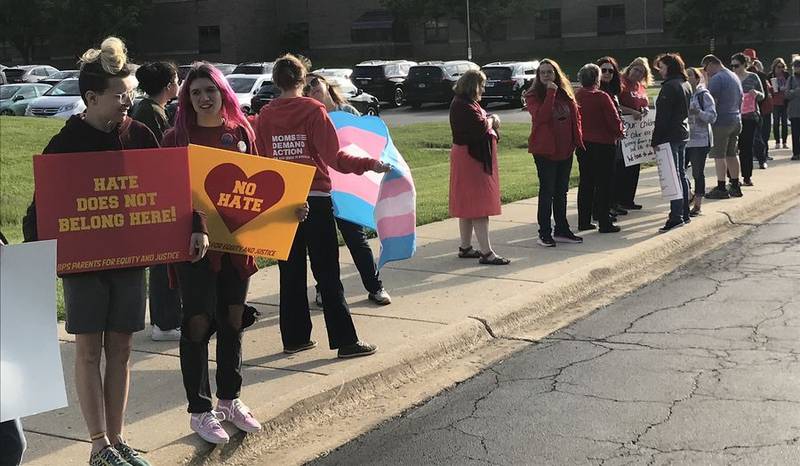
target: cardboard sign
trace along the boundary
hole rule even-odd
[[[38,235],[40,239],[58,239],[58,273],[63,274],[177,262],[189,260],[189,243],[192,226],[191,192],[189,186],[188,157],[186,147],[136,150],[42,155],[33,157]]]
[[[655,155],[659,176],[662,198],[669,200],[675,200],[683,198],[682,186],[679,179],[677,169],[672,154],[670,144],[666,143],[658,146]]]
[[[188,149],[193,203],[196,209],[204,211],[207,215],[211,250],[284,260],[288,258],[298,223],[295,210],[306,201],[315,171],[315,167],[202,146],[190,145]]]
[[[58,340],[56,304],[56,241],[41,241],[33,243],[9,246],[0,245],[0,338],[0,421],[2,422],[68,406]]]
[[[625,137],[621,140],[622,150],[624,161],[626,167],[655,161],[656,157],[655,152],[651,146],[652,136],[655,124],[655,120],[656,110],[651,110],[638,121],[631,116],[623,116],[622,119],[624,126]]]

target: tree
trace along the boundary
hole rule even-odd
[[[106,36],[113,35],[124,39],[129,47],[133,43],[136,31],[141,26],[143,17],[149,12],[151,0],[59,0],[58,16],[69,20],[61,22],[60,32],[67,44],[72,48],[71,52],[79,54],[88,48],[99,44]]]
[[[538,0],[470,0],[470,30],[476,34],[484,44],[486,48],[486,52],[490,54],[492,49],[492,42],[496,40],[499,32],[504,30],[509,20],[526,10],[532,10]],[[400,18],[423,25],[428,20],[452,17],[464,24],[466,23],[466,0],[382,0],[383,5]]]
[[[0,0],[0,10],[2,14],[0,18],[0,41],[8,41],[16,48],[27,64],[32,62],[36,43],[42,43],[43,38],[51,36],[55,25],[55,2],[51,0]]]
[[[673,0],[665,3],[665,14],[666,20],[676,37],[693,42],[712,41],[718,43],[723,41],[730,46],[736,37],[754,30],[763,31],[774,25],[778,18],[778,14],[788,0],[761,0],[719,1]]]

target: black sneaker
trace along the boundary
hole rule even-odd
[[[138,452],[126,444],[124,443],[119,443],[113,446],[118,452],[122,458],[126,461],[132,466],[151,466],[149,462],[142,457]]]
[[[620,206],[616,206],[611,209],[611,210],[614,215],[623,216],[628,214],[628,211]]]
[[[735,184],[731,184],[728,189],[728,191],[731,197],[742,197],[743,195],[741,190],[741,186],[739,184],[733,185]]]
[[[604,226],[600,226],[599,231],[599,233],[616,233],[621,231],[621,228],[616,225],[611,224]]]
[[[794,155],[789,159],[795,161],[800,160],[800,155]]]
[[[284,354],[293,354],[315,348],[317,344],[314,340],[310,340],[303,344],[296,346],[285,346],[283,350]]]
[[[579,225],[578,227],[578,231],[582,231],[593,230],[597,229],[597,226],[591,223],[584,225]]]
[[[638,204],[632,203],[634,204],[620,204],[620,205],[623,209],[630,210],[640,210],[644,207],[643,206]]]
[[[727,189],[717,186],[707,193],[706,193],[705,197],[709,199],[729,199],[731,196]]]
[[[574,235],[571,231],[564,232],[566,233],[555,234],[553,238],[556,243],[562,243],[579,244],[583,242],[583,238]]]
[[[684,225],[684,222],[681,220],[667,220],[667,221],[664,226],[659,229],[658,232],[660,233],[664,233],[676,228],[678,228]]]
[[[537,241],[537,244],[544,247],[555,247],[556,243],[552,237],[543,237],[541,235]]]
[[[744,179],[741,184],[741,185],[750,187],[754,186],[751,179]]]
[[[355,343],[338,349],[338,358],[349,358],[365,356],[371,355],[375,353],[377,349],[376,345],[372,345],[362,341],[358,341]]]

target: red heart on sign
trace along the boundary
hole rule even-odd
[[[283,177],[277,172],[270,170],[261,171],[248,178],[238,166],[230,163],[226,163],[217,166],[208,173],[205,180],[205,190],[223,221],[231,233],[235,231],[269,209],[280,201],[285,191],[285,183]],[[253,208],[259,200],[261,204],[257,210]]]

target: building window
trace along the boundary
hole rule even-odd
[[[386,42],[390,42],[397,41],[397,34],[394,17],[390,12],[381,10],[369,11],[360,16],[351,26],[351,41],[355,43]]]
[[[445,43],[449,42],[449,26],[447,21],[436,19],[424,23],[424,39],[425,43]]]
[[[626,30],[625,19],[625,8],[623,4],[618,5],[613,5],[597,6],[597,35],[616,35],[625,34]]]
[[[309,23],[305,22],[299,22],[297,23],[288,23],[287,29],[282,38],[281,41],[286,49],[291,50],[298,50],[305,51],[309,49],[310,40]]]
[[[551,9],[545,9],[537,11],[534,33],[536,38],[560,38],[562,34],[561,31],[561,8],[553,8]]]
[[[221,53],[220,26],[199,26],[198,53]]]

